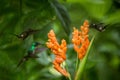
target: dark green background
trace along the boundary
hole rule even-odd
[[[26,53],[31,44],[36,41],[38,42],[45,43],[47,40],[47,33],[48,33],[50,29],[54,29],[56,35],[59,42],[63,38],[67,40],[68,47],[67,54],[67,60],[66,62],[68,66],[68,70],[74,79],[75,72],[75,68],[76,52],[74,52],[71,42],[71,38],[72,30],[74,26],[78,28],[82,25],[83,21],[87,19],[91,23],[101,23],[101,22],[108,26],[104,32],[98,32],[97,30],[90,28],[89,36],[91,40],[93,35],[96,35],[95,39],[92,46],[83,76],[83,80],[120,80],[120,0],[0,0],[0,80],[66,80],[66,78],[62,76],[53,69],[52,62],[54,58],[53,53],[52,55],[50,51],[46,50],[38,54],[40,58],[36,59],[31,59],[28,61],[24,63],[18,68],[16,68],[17,65],[20,60]],[[21,40],[11,34],[18,34],[30,28],[35,29],[40,29],[42,30],[30,36],[25,39],[26,40]]]

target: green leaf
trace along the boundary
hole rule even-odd
[[[84,70],[88,57],[91,46],[93,42],[95,36],[94,36],[91,41],[87,51],[85,56],[81,62],[80,62],[77,73],[76,72],[75,80],[80,80],[82,76]]]
[[[110,0],[68,0],[68,2],[80,3],[78,4],[82,5],[83,8],[85,8],[83,9],[87,11],[90,16],[95,18],[99,19],[103,18],[108,11],[109,10],[110,10],[112,3],[112,1]],[[106,7],[106,5],[107,5],[107,6]]]
[[[51,6],[53,7],[55,11],[57,16],[61,22],[62,25],[65,31],[69,36],[70,32],[70,27],[71,21],[69,17],[69,15],[65,7],[58,2],[57,0],[54,0],[50,2]]]
[[[120,10],[119,10],[115,11],[115,12],[108,15],[107,16],[103,21],[107,24],[113,24],[120,23]]]

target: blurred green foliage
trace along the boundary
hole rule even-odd
[[[108,26],[104,32],[99,32],[94,29],[90,28],[90,40],[92,36],[96,34],[95,40],[94,40],[92,48],[90,51],[89,57],[87,63],[83,76],[83,80],[120,80],[120,0],[0,0],[0,80],[66,80],[66,78],[62,76],[56,71],[53,69],[52,62],[54,58],[53,54],[48,50],[41,52],[38,54],[40,58],[36,59],[31,59],[28,61],[24,63],[18,68],[16,68],[17,65],[21,58],[26,54],[27,50],[32,43],[33,42],[37,41],[38,42],[45,43],[47,40],[47,34],[50,29],[54,29],[57,36],[58,41],[62,39],[63,38],[67,40],[68,45],[67,58],[66,62],[68,66],[68,69],[71,74],[72,78],[74,78],[75,72],[75,68],[76,54],[73,49],[71,42],[71,37],[72,27],[76,26],[78,29],[85,19],[89,20],[89,22],[98,23],[102,22]],[[27,37],[24,41],[17,38],[17,37],[11,34],[15,33],[13,34],[18,34],[30,28],[35,29],[41,29],[41,31]]]

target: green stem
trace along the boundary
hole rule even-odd
[[[66,69],[69,74],[68,69],[68,65],[65,60],[66,68]],[[70,80],[72,80],[71,77],[70,73],[69,76],[67,78]]]
[[[91,41],[87,51],[85,56],[79,65],[78,70],[75,77],[75,80],[80,80],[82,76],[84,68],[85,68],[85,66],[88,56],[88,54],[90,50],[92,44],[95,36],[94,36]]]
[[[69,74],[68,79],[71,80],[72,80],[70,75]]]
[[[76,62],[76,72],[78,69],[79,60],[78,62],[79,59],[78,58],[78,53],[77,55]]]

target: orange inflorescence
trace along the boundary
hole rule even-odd
[[[78,29],[74,28],[74,30],[72,34],[73,34],[72,40],[73,46],[74,44],[74,49],[78,54],[78,58],[81,59],[85,56],[86,52],[90,42],[89,41],[88,37],[89,25],[88,21],[86,21],[88,20],[84,21],[83,27],[82,25],[80,29],[82,30],[80,32]]]
[[[55,34],[53,30],[51,30],[48,34],[48,39],[49,37],[47,44],[46,42],[47,47],[51,49],[51,50],[55,55],[55,60],[53,61],[54,67],[55,69],[65,76],[68,77],[68,75],[69,75],[67,71],[60,66],[62,62],[63,63],[66,59],[66,52],[67,48],[66,41],[64,39],[61,41],[61,45],[59,45],[59,43],[57,41]]]

